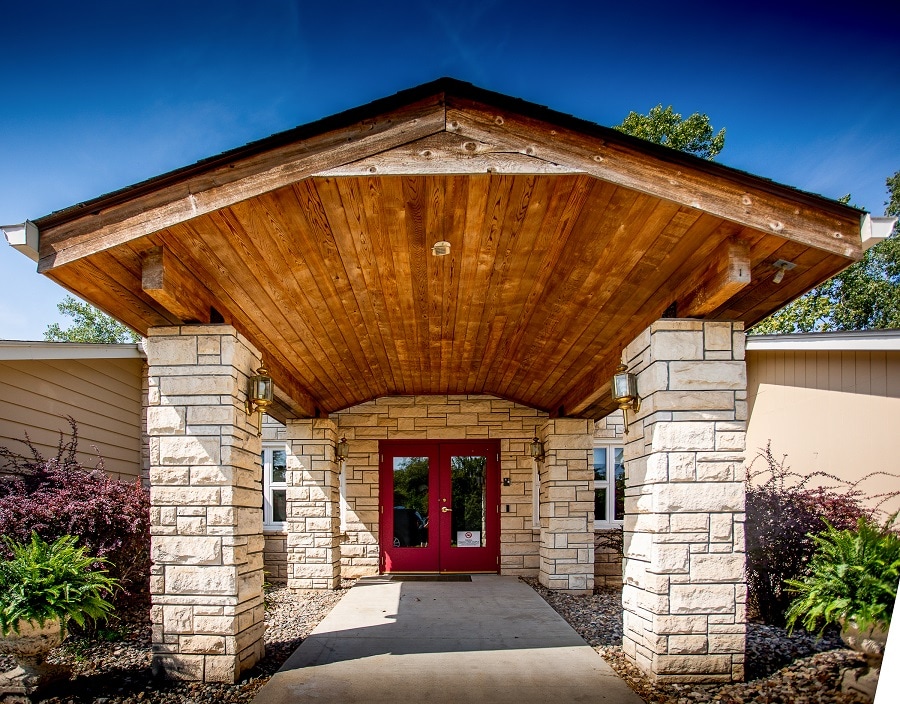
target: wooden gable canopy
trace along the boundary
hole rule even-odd
[[[489,393],[557,414],[598,418],[612,411],[607,385],[624,345],[674,304],[677,316],[756,322],[862,256],[859,210],[536,106],[445,78],[327,119],[280,134],[35,221],[40,233],[39,271],[144,334],[152,326],[223,321],[233,324],[261,350],[279,388],[279,416],[319,416],[387,394]],[[773,281],[777,259],[795,265],[779,284]],[[430,249],[438,241],[450,242],[450,254],[435,257]]]

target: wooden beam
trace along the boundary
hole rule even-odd
[[[446,124],[442,96],[438,95],[348,127],[321,134],[205,171],[116,204],[105,210],[92,212],[41,231],[39,272],[46,272],[70,262],[110,248],[303,179],[313,174],[343,165],[441,131]]]
[[[474,140],[444,132],[421,139],[363,159],[318,173],[316,176],[346,176],[468,174],[486,173],[509,174],[562,174],[583,173],[581,169],[551,162],[490,143]]]
[[[210,308],[214,305],[215,297],[166,247],[156,246],[145,252],[142,258],[142,290],[175,316],[185,323],[210,323]]]
[[[730,238],[722,243],[708,260],[706,265],[679,287],[679,293],[676,297],[678,317],[702,317],[715,310],[751,282],[750,248],[747,243],[738,239]]]
[[[696,208],[733,222],[855,260],[862,256],[859,214],[844,213],[838,206],[829,209],[827,202],[815,203],[812,197],[799,193],[795,197],[785,188],[713,163],[706,169],[672,149],[671,160],[665,160],[666,152],[656,148],[650,153],[633,146],[633,140],[623,137],[621,141],[597,137],[467,99],[447,96],[447,131],[474,140],[492,144],[496,147],[580,169],[601,179],[680,204]]]
[[[327,417],[327,411],[320,406],[319,402],[306,391],[281,360],[271,355],[264,355],[264,362],[273,379],[276,413],[281,409],[285,418],[290,417],[296,418]],[[283,423],[283,418],[277,418]]]

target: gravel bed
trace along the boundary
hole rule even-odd
[[[648,702],[674,704],[712,703],[725,704],[765,703],[818,704],[863,704],[868,701],[857,694],[840,692],[844,672],[864,666],[865,660],[855,652],[844,649],[838,633],[829,632],[821,639],[798,629],[790,636],[785,629],[753,623],[748,624],[746,662],[747,682],[721,685],[665,684],[653,683],[625,658],[621,648],[622,628],[621,592],[617,590],[599,590],[591,596],[575,596],[551,592],[534,580],[525,579],[588,643],[596,649],[633,690]]]
[[[73,670],[70,680],[60,684],[41,701],[47,704],[222,704],[248,702],[341,598],[354,581],[344,580],[341,590],[298,596],[283,588],[275,588],[266,592],[266,658],[233,685],[178,682],[153,677],[150,667],[151,652],[149,623],[130,624],[124,627],[121,639],[113,641],[70,635],[62,645],[51,653],[50,661],[68,665]],[[14,667],[14,661],[6,656],[0,656],[0,672]]]

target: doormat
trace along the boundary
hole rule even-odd
[[[389,575],[390,581],[407,581],[430,582],[472,582],[471,575],[439,575]]]

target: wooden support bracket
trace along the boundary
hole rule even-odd
[[[210,291],[166,248],[159,246],[147,250],[142,259],[142,290],[168,311],[185,323],[210,323],[210,310],[214,298]]]
[[[723,242],[713,253],[702,268],[679,288],[679,293],[676,298],[678,317],[702,317],[710,313],[729,300],[739,291],[751,282],[751,270],[749,246],[744,242],[734,237]]]

